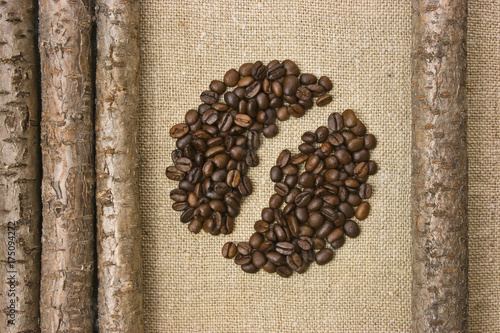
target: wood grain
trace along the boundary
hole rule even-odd
[[[412,191],[413,273],[412,296],[412,332],[467,332],[468,293],[467,282],[468,261],[467,238],[467,195],[466,94],[465,82],[466,76],[466,26],[467,2],[463,0],[412,0],[412,9]]]

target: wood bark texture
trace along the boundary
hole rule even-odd
[[[98,320],[100,331],[143,332],[142,321],[141,227],[140,222],[138,177],[139,177],[139,166],[137,144],[137,115],[139,91],[139,68],[140,56],[138,40],[139,18],[139,0],[98,0],[96,4],[97,24],[97,47],[98,51],[96,81],[97,94],[96,133],[97,218],[98,234],[97,238],[99,287],[98,294]]]
[[[39,332],[40,255],[40,232],[41,210],[40,191],[41,169],[39,142],[39,87],[38,62],[36,50],[35,25],[36,10],[34,6],[34,0],[0,1],[0,162],[0,237],[0,277],[1,281],[0,296],[1,311],[0,318],[0,327],[4,327],[1,332]]]
[[[41,332],[93,332],[92,285],[95,269],[95,225],[94,221],[95,194],[93,98],[91,74],[91,0],[39,0],[39,42],[41,62],[42,102],[41,136],[43,169],[42,190],[43,213],[42,238],[41,317]]]
[[[412,0],[412,36],[413,40],[412,59],[412,220],[413,243],[412,332],[467,332],[468,291],[467,184],[466,107],[466,50],[465,46],[467,5],[466,0]]]

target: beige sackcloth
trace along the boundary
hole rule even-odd
[[[142,69],[140,109],[141,201],[143,231],[144,317],[146,332],[406,332],[410,331],[411,241],[410,206],[410,88],[411,6],[409,1],[306,1],[143,1],[141,9],[141,45]],[[179,220],[179,213],[172,210],[169,192],[178,184],[166,178],[164,172],[176,143],[169,136],[169,127],[184,120],[184,112],[199,105],[199,95],[213,79],[222,79],[225,72],[246,62],[293,59],[303,72],[329,76],[333,82],[333,102],[325,108],[313,107],[304,117],[279,123],[280,134],[272,139],[263,139],[259,151],[260,165],[249,172],[255,192],[244,201],[232,235],[215,237],[204,233],[192,235]],[[351,107],[379,141],[372,155],[379,165],[379,173],[368,180],[374,187],[369,218],[361,222],[362,234],[356,239],[348,239],[330,264],[323,266],[313,264],[307,273],[287,279],[263,272],[254,275],[243,273],[237,265],[221,256],[221,247],[226,241],[247,241],[262,208],[266,207],[274,188],[268,173],[281,149],[289,148],[296,152],[301,133],[327,124],[328,114]],[[469,0],[468,51],[469,137],[470,295],[470,332],[500,332],[500,183],[498,179],[500,175],[500,1]]]

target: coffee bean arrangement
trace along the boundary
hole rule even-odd
[[[367,182],[369,176],[377,173],[377,164],[370,159],[370,151],[376,147],[376,138],[371,134],[367,134],[365,125],[356,116],[352,110],[345,110],[342,114],[334,112],[328,117],[328,127],[322,126],[313,131],[306,132],[301,136],[302,142],[298,147],[299,153],[292,154],[288,149],[282,151],[270,171],[270,178],[275,183],[274,191],[269,200],[269,207],[262,209],[261,220],[256,221],[254,225],[255,231],[247,242],[234,243],[229,241],[222,247],[222,255],[238,264],[244,272],[255,273],[262,269],[269,273],[276,273],[282,277],[290,277],[294,271],[302,275],[314,261],[319,265],[325,265],[333,259],[334,250],[343,246],[347,237],[354,238],[360,234],[360,228],[354,217],[359,221],[367,218],[371,206],[366,200],[372,196],[372,188]]]
[[[332,88],[332,81],[326,75],[319,78],[311,74],[301,74],[297,65],[291,60],[278,61],[274,60],[265,65],[260,61],[242,64],[238,69],[229,69],[222,80],[212,80],[207,90],[200,93],[201,105],[187,112],[183,123],[176,124],[170,130],[170,136],[176,140],[176,147],[171,156],[173,165],[167,167],[166,174],[168,178],[179,182],[178,187],[170,192],[174,210],[181,212],[180,221],[188,224],[188,229],[194,233],[204,231],[213,235],[230,234],[233,230],[235,216],[239,215],[242,199],[252,193],[252,182],[247,175],[248,169],[259,164],[258,149],[260,145],[260,134],[267,138],[272,138],[278,134],[277,120],[284,121],[291,117],[301,117],[315,105],[322,107],[332,102],[332,96],[328,93]],[[254,247],[239,243],[237,260],[246,271],[257,270],[268,261],[261,250],[253,251]],[[274,172],[291,176],[287,182],[279,182],[282,194],[290,188],[294,178],[299,179],[296,171],[298,163],[303,157],[295,156],[293,160],[282,161]],[[303,156],[314,153],[314,142],[326,142],[327,128],[320,140],[314,132],[305,144]],[[357,154],[357,160],[368,156],[363,142],[360,149],[352,154],[343,148],[343,161],[349,159],[349,166],[355,165],[353,154]],[[300,180],[310,186],[309,181],[318,175],[319,171]],[[325,158],[327,151],[319,150],[321,165],[326,165]],[[226,250],[226,256],[236,255],[234,248],[230,246]],[[250,257],[256,257],[257,266],[245,261]],[[303,203],[313,198],[302,193]],[[347,147],[342,136],[341,144],[336,146]],[[276,253],[281,256],[280,252],[268,251],[267,256]],[[279,200],[276,196],[273,206],[277,206]],[[266,211],[266,220],[270,220],[268,214],[274,211]],[[356,123],[354,115],[349,124]],[[282,221],[278,226],[285,227],[286,223]],[[358,125],[357,133],[363,129]],[[267,230],[258,235],[267,234]],[[278,180],[278,173],[273,178]],[[331,179],[336,176],[332,172]],[[334,168],[340,176],[340,171]]]

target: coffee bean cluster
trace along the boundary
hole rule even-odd
[[[345,243],[345,236],[355,238],[361,233],[358,223],[351,219],[365,220],[370,212],[370,204],[365,200],[371,198],[372,188],[367,182],[369,176],[377,173],[377,164],[370,159],[370,150],[376,147],[376,138],[371,134],[366,134],[366,127],[356,116],[352,110],[346,110],[342,113],[332,113],[328,119],[329,129],[323,125],[312,132],[305,132],[301,137],[303,142],[298,147],[299,153],[293,154],[288,150],[282,150],[270,172],[270,178],[275,183],[274,188],[275,193],[269,198],[269,207],[264,208],[261,213],[261,219],[254,224],[255,232],[247,242],[234,243],[228,242],[222,247],[222,253],[225,258],[232,259],[247,273],[255,273],[261,269],[285,277],[291,276],[293,272],[304,273],[313,261],[322,266],[331,261],[334,255],[334,249],[340,248]]]
[[[256,167],[259,163],[257,152],[260,145],[260,134],[267,138],[272,138],[278,134],[277,120],[284,121],[291,117],[302,117],[307,110],[313,107],[316,96],[316,106],[324,106],[331,102],[332,96],[326,93],[332,89],[332,81],[325,76],[318,78],[311,74],[301,74],[296,64],[290,60],[280,61],[274,60],[265,65],[261,61],[243,64],[238,70],[230,69],[224,76],[223,81],[213,80],[209,86],[209,90],[203,91],[200,96],[202,102],[197,109],[189,110],[185,115],[185,122],[173,126],[169,134],[176,139],[176,148],[172,153],[173,165],[167,167],[166,174],[168,178],[179,182],[178,188],[171,191],[170,196],[174,203],[172,207],[175,211],[181,211],[180,221],[189,224],[188,229],[196,234],[202,230],[213,235],[228,234],[233,231],[234,219],[239,213],[242,198],[252,193],[252,183],[247,175],[249,167]]]

